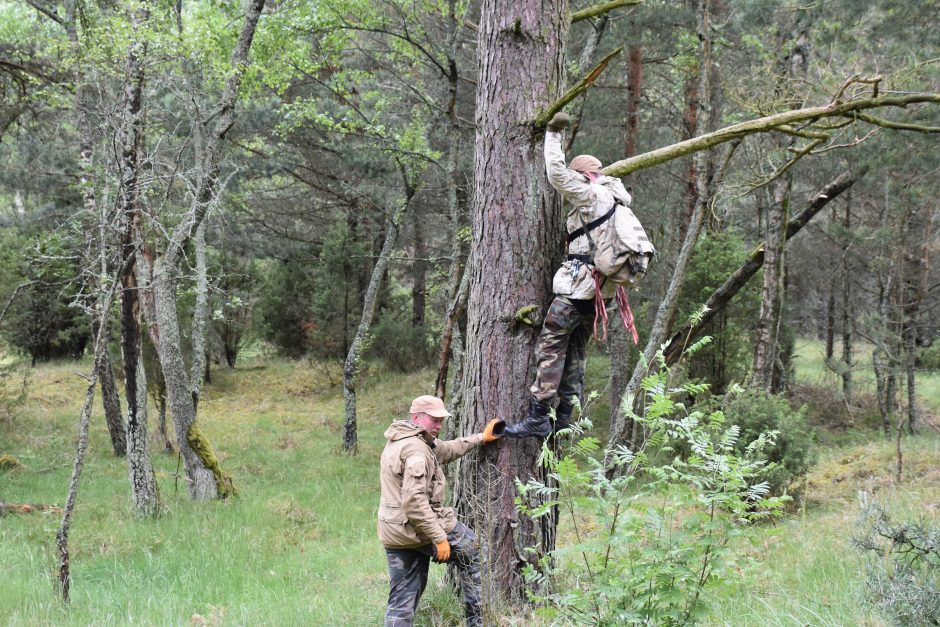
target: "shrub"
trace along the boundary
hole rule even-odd
[[[410,372],[436,364],[437,344],[426,325],[412,326],[409,316],[398,312],[388,312],[373,327],[370,333],[369,355],[383,360],[390,369],[400,372]]]
[[[933,523],[895,522],[880,506],[863,499],[856,535],[852,540],[855,547],[866,557],[868,600],[881,610],[897,626],[940,625],[940,528]]]
[[[940,370],[940,342],[935,341],[928,346],[923,347],[917,352],[916,363],[918,367],[931,370]]]
[[[663,366],[660,372],[647,378],[642,385],[649,399],[645,416],[633,416],[651,435],[637,452],[622,446],[598,456],[599,440],[583,434],[590,423],[584,417],[571,428],[574,437],[561,457],[544,443],[542,457],[550,478],[548,484],[534,480],[518,485],[517,507],[525,516],[538,517],[560,510],[568,514],[575,529],[575,543],[559,547],[525,570],[533,600],[546,606],[539,611],[551,620],[598,625],[676,625],[692,623],[706,610],[702,590],[731,573],[729,542],[747,522],[779,511],[785,498],[767,496],[767,484],[756,482],[765,465],[761,450],[773,444],[773,436],[762,435],[745,445],[740,437],[740,426],[729,424],[721,412],[688,411],[673,399],[678,395],[701,394],[706,386],[691,383],[677,389],[669,388],[670,371]],[[688,448],[690,456],[675,455],[676,443]]]
[[[774,441],[765,448],[764,452],[769,463],[757,476],[768,483],[770,494],[779,495],[791,492],[805,476],[815,460],[816,452],[814,447],[815,433],[807,422],[805,406],[795,411],[784,396],[768,394],[759,390],[747,390],[736,388],[721,396],[714,397],[707,402],[706,407],[713,411],[721,410],[730,424],[740,427],[740,439],[736,449],[737,454],[743,453],[745,445],[763,433],[775,433]]]

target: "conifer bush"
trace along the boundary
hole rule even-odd
[[[760,479],[768,483],[770,494],[777,495],[794,492],[814,462],[816,457],[814,429],[808,424],[805,406],[795,410],[783,395],[773,395],[760,390],[733,388],[723,395],[714,397],[707,402],[706,406],[710,411],[721,410],[731,424],[740,427],[740,438],[736,448],[737,453],[743,453],[744,447],[763,433],[774,433],[774,439],[764,450],[768,464],[759,474]]]
[[[868,598],[892,623],[901,627],[940,625],[940,527],[931,522],[895,521],[882,507],[863,498],[860,516],[852,542],[864,556],[866,565]]]

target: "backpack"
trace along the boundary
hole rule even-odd
[[[656,252],[640,222],[630,208],[623,204],[619,199],[615,199],[612,208],[602,216],[585,224],[582,218],[582,226],[568,235],[567,240],[569,244],[578,237],[585,236],[589,239],[591,253],[587,262],[591,264],[608,280],[618,285],[634,286],[644,277],[649,264]]]

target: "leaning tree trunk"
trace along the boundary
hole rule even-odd
[[[669,284],[658,308],[642,358],[635,365],[621,402],[639,413],[643,403],[642,395],[638,393],[641,383],[654,359],[656,353],[671,331],[678,307],[679,295],[687,274],[689,265],[707,212],[710,195],[708,189],[709,183],[706,179],[705,154],[699,151],[694,158],[698,160],[695,165],[697,202],[690,218]],[[702,0],[698,8],[697,28],[700,42],[699,59],[699,94],[710,94],[711,66],[711,37],[709,21],[709,9],[707,0]],[[626,419],[625,414],[618,414],[610,430],[608,445],[610,451],[621,444],[636,443],[645,436],[638,431],[638,425]],[[709,125],[713,124],[712,112],[708,112]],[[704,106],[704,100],[700,100],[699,106]],[[604,463],[610,468],[609,459]]]
[[[765,247],[761,242],[745,262],[733,273],[710,295],[705,304],[706,311],[697,323],[687,323],[674,333],[664,350],[665,363],[670,366],[677,363],[686,346],[696,339],[703,329],[730,301],[758,271],[764,263]],[[852,185],[864,174],[864,170],[853,175],[846,173],[842,174],[812,197],[804,210],[787,225],[786,234],[787,241],[794,236],[824,207]]]
[[[363,342],[372,325],[380,289],[402,221],[410,201],[410,197],[397,210],[387,227],[382,249],[373,269],[372,275],[365,295],[361,319],[344,363],[343,375],[344,417],[344,452],[355,455],[358,449],[357,432],[356,392]]]
[[[115,456],[124,457],[127,452],[127,444],[125,427],[121,412],[120,397],[116,385],[112,361],[110,353],[106,350],[101,361],[100,369],[97,374],[100,386],[103,406],[106,422]],[[107,348],[111,336],[110,329],[106,330],[105,344]],[[97,329],[93,327],[93,336],[97,337]]]
[[[535,374],[533,352],[537,329],[514,323],[514,313],[523,306],[534,304],[544,310],[550,300],[550,279],[563,249],[563,217],[558,197],[549,187],[545,173],[541,130],[532,126],[540,107],[547,105],[560,93],[568,26],[568,3],[564,0],[499,2],[484,0],[481,9],[478,51],[479,64],[471,254],[466,357],[459,433],[481,432],[486,422],[496,416],[516,422],[525,412],[529,386]],[[533,476],[545,479],[538,463],[539,445],[530,440],[484,447],[463,458],[454,495],[459,517],[477,529],[484,549],[484,595],[487,600],[497,597],[519,602],[525,600],[522,568],[554,548],[557,517],[550,515],[534,520],[517,516],[514,479],[525,482]]]
[[[223,88],[221,100],[213,115],[215,123],[204,150],[199,172],[199,181],[189,210],[172,232],[163,255],[153,263],[152,280],[153,313],[159,334],[157,349],[166,384],[169,405],[173,417],[179,450],[183,458],[191,497],[196,500],[223,497],[236,493],[230,477],[223,473],[211,445],[196,423],[196,408],[181,346],[180,325],[177,310],[177,288],[184,249],[204,219],[218,190],[224,140],[235,121],[235,110],[241,81],[249,64],[249,52],[265,0],[249,0],[239,35],[232,53],[228,78]]]

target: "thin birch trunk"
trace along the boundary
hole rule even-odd
[[[206,261],[205,219],[196,228],[194,240],[195,255],[196,289],[196,300],[193,314],[191,335],[192,341],[191,391],[194,407],[198,408],[198,404],[203,380],[208,378],[208,360],[206,354],[206,333],[208,306],[208,283]]]

